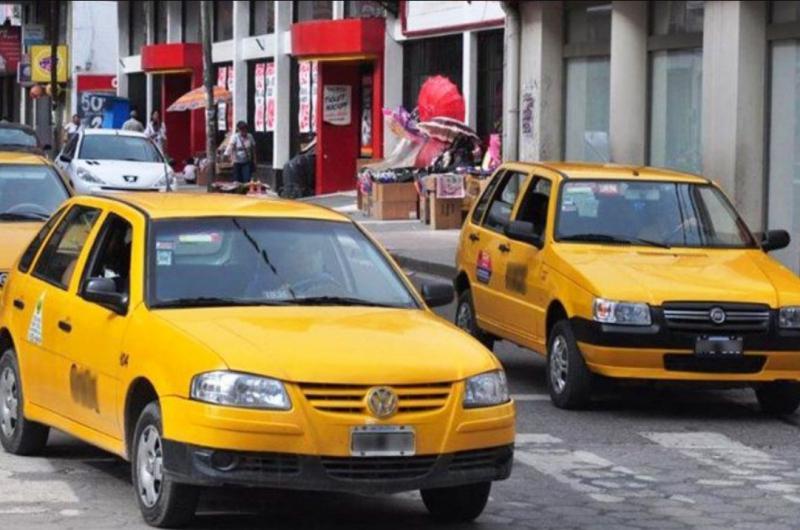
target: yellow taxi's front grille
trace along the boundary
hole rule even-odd
[[[314,384],[300,384],[300,388],[305,398],[315,409],[326,412],[353,414],[369,414],[366,397],[370,389],[380,385],[363,386],[359,385]],[[436,411],[444,407],[452,389],[452,383],[437,383],[421,385],[386,385],[398,395],[398,414]]]

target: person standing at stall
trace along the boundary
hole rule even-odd
[[[162,153],[166,153],[166,127],[160,118],[160,114],[158,110],[154,110],[151,114],[151,117],[143,133],[158,146]]]
[[[235,181],[243,183],[251,182],[256,163],[255,154],[255,141],[253,135],[249,133],[247,122],[241,121],[237,123],[237,132],[232,137],[225,150],[225,155],[231,158],[233,162],[233,176]]]

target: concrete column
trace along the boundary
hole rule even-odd
[[[139,119],[146,127],[149,121],[152,111],[156,108],[160,107],[159,103],[153,101],[153,88],[154,80],[152,74],[146,73],[146,109],[141,109],[139,109]],[[141,113],[144,111],[144,115]]]
[[[233,74],[234,78],[233,89],[233,120],[234,124],[240,121],[247,121],[247,99],[248,87],[247,62],[242,58],[243,46],[243,40],[249,36],[249,2],[233,2]],[[254,124],[250,124],[251,129]]]
[[[519,160],[556,160],[562,157],[562,112],[563,70],[562,3],[556,1],[520,2],[521,33],[519,115]]]
[[[394,39],[392,31],[386,31],[384,39],[384,53],[383,104],[384,108],[395,109],[402,105],[403,91],[403,45]],[[383,129],[384,156],[391,154],[399,140],[383,120]],[[388,29],[398,22],[387,18],[386,24]]]
[[[642,165],[646,163],[647,137],[647,73],[648,3],[643,1],[614,1],[612,6],[611,37],[609,121],[610,133],[610,150],[612,162]]]
[[[167,2],[167,42],[172,43],[177,43],[181,42],[183,38],[182,31],[182,2]]]
[[[288,161],[290,154],[291,115],[290,110],[291,82],[291,41],[289,32],[292,24],[291,2],[275,2],[275,33],[269,37],[275,39],[275,55],[274,59],[276,71],[276,120],[273,141],[273,167],[280,169]]]
[[[467,31],[463,33],[462,73],[462,80],[463,94],[466,105],[466,111],[465,122],[474,129],[477,125],[477,69],[478,67],[477,32],[471,31]]]
[[[332,13],[333,19],[337,20],[345,18],[345,2],[340,0],[332,1]]]
[[[702,150],[704,175],[717,181],[731,197],[751,228],[759,231],[764,225],[764,193],[765,187],[764,164],[764,94],[766,63],[766,37],[767,5],[764,1],[744,2],[709,1],[705,3],[703,49]]]
[[[126,57],[130,55],[128,47],[129,45],[129,1],[118,1],[117,6],[118,30],[118,54],[119,58],[117,62],[117,95],[121,97],[128,97],[128,80],[123,68],[122,57]]]

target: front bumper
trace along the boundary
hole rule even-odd
[[[479,482],[501,480],[510,477],[513,460],[513,445],[438,455],[421,455],[410,457],[387,457],[371,458],[315,456],[286,453],[269,453],[214,450],[164,439],[163,445],[165,474],[177,482],[205,486],[221,486],[230,485],[318,491],[331,491],[361,493],[385,493],[454,486]]]

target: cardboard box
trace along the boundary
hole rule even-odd
[[[376,183],[373,184],[372,194],[374,202],[412,202],[416,203],[418,199],[418,194],[414,182],[402,183]]]
[[[430,224],[430,212],[431,214],[429,198],[431,194],[427,191],[423,191],[423,194],[419,198],[419,217],[420,221],[424,224]]]
[[[377,201],[373,203],[371,210],[372,215],[375,219],[384,220],[402,220],[417,219],[418,215],[417,210],[418,205],[417,201],[411,202],[383,202]]]
[[[430,209],[431,228],[435,230],[448,229],[460,229],[462,224],[462,199],[437,199],[433,193],[429,199]]]

